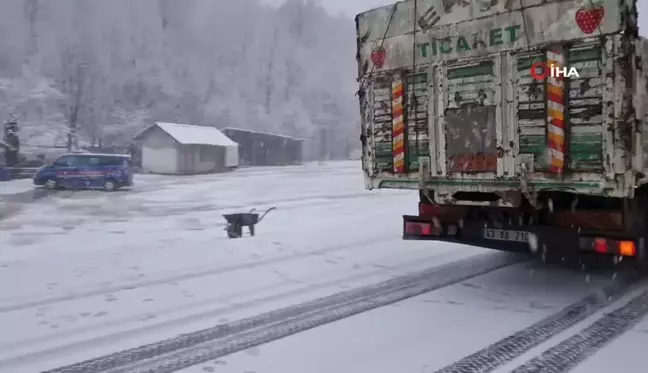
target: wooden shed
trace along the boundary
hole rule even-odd
[[[238,156],[239,146],[215,127],[200,126],[160,122],[155,122],[133,138],[141,144],[141,166],[144,171],[160,174],[180,174],[185,175],[222,172],[238,166]]]
[[[240,164],[248,166],[276,166],[302,164],[303,160],[303,140],[289,136],[259,132],[249,130],[233,128],[222,128],[223,133],[235,142],[239,144],[239,150]]]

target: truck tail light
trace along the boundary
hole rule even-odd
[[[593,243],[593,248],[595,252],[605,254],[611,254],[624,256],[629,257],[633,257],[637,255],[637,249],[634,241],[628,240],[619,241],[610,239],[600,238],[594,238]]]
[[[619,244],[619,254],[623,256],[636,256],[636,247],[633,241],[620,241]]]
[[[601,253],[607,253],[609,250],[609,246],[606,239],[600,238],[596,238],[594,241],[594,248],[596,252]]]
[[[432,223],[422,222],[405,222],[405,231],[406,235],[411,236],[432,236],[434,231],[433,228]]]

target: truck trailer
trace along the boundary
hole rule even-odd
[[[639,36],[636,0],[406,0],[356,15],[358,79],[361,122],[362,165],[366,189],[410,189],[419,191],[418,213],[403,216],[403,238],[455,242],[500,250],[540,253],[547,258],[596,253],[622,259],[647,262],[648,208],[648,40]]]

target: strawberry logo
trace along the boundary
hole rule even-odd
[[[384,48],[380,47],[380,48],[373,51],[370,56],[371,60],[376,67],[380,68],[384,65],[386,57],[386,51]]]
[[[600,6],[598,7],[588,8],[584,8],[577,11],[575,15],[575,20],[578,25],[584,34],[591,34],[597,29],[601,22],[603,18],[604,14],[604,8]]]

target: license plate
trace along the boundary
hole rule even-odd
[[[528,232],[524,231],[505,230],[497,229],[484,229],[484,238],[492,240],[497,240],[517,242],[528,242]]]

